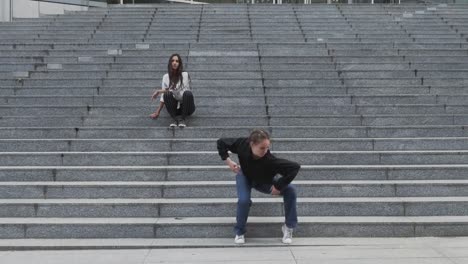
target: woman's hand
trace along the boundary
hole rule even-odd
[[[153,119],[157,119],[159,117],[160,113],[159,112],[155,112],[153,113],[149,116]]]
[[[165,92],[165,90],[163,89],[161,90],[157,90],[153,93],[152,98],[151,96],[152,101],[160,95],[158,94],[161,94]]]
[[[240,170],[240,166],[236,163],[228,158],[227,160],[226,158],[226,162],[229,167],[231,170],[232,171],[237,174]]]
[[[277,190],[273,184],[271,191],[271,195],[280,195],[280,191],[278,189]]]

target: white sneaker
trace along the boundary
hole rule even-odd
[[[234,242],[237,244],[244,244],[245,242],[245,240],[244,235],[236,235]]]
[[[174,128],[172,127],[177,127],[178,124],[177,121],[173,121],[169,126],[169,127]]]
[[[291,244],[292,242],[293,229],[291,228],[289,228],[284,224],[282,227],[283,236],[282,241],[282,243],[287,244]]]

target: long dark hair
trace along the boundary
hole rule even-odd
[[[183,83],[183,78],[182,74],[183,70],[183,63],[180,55],[178,54],[172,54],[169,59],[168,64],[169,84],[169,88],[171,89],[175,89],[178,83],[181,82],[182,85]],[[175,70],[172,69],[172,59],[175,55],[178,58],[179,62],[179,67]]]

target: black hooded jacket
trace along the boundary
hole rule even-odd
[[[300,164],[284,159],[277,158],[268,151],[261,159],[254,159],[253,156],[248,138],[220,138],[217,142],[217,148],[222,160],[226,160],[229,156],[228,151],[237,154],[238,156],[241,169],[245,176],[252,182],[259,184],[273,184],[277,190],[281,190],[287,186],[296,176],[300,168]],[[278,180],[274,180],[274,177],[278,174],[282,176]]]

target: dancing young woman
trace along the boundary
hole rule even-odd
[[[296,191],[294,186],[290,184],[297,174],[300,168],[300,164],[284,159],[277,158],[269,152],[270,140],[270,136],[265,130],[257,129],[252,132],[248,138],[220,138],[217,142],[217,148],[219,154],[233,172],[236,173],[236,185],[238,198],[235,231],[235,244],[241,244],[245,243],[246,225],[250,207],[252,203],[251,198],[251,192],[252,188],[263,193],[283,196],[285,212],[285,223],[282,227],[283,236],[282,242],[286,244],[292,243],[292,239],[293,229],[297,226],[296,195]],[[228,151],[238,155],[240,166],[229,158]],[[277,179],[274,177],[278,174],[282,176]]]

